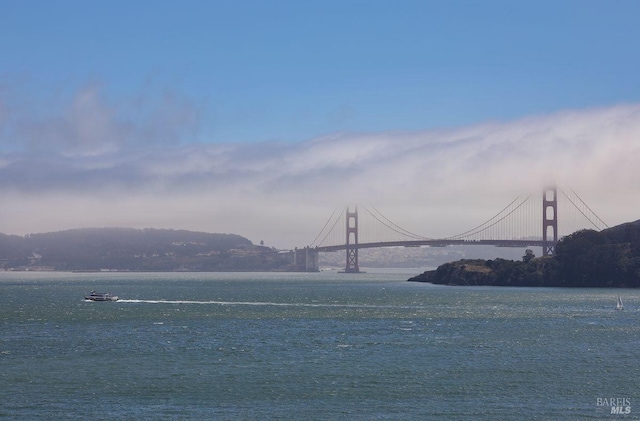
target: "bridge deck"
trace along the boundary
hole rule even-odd
[[[534,246],[543,247],[549,243],[542,240],[479,240],[475,241],[471,240],[457,240],[435,239],[433,240],[422,240],[402,241],[380,242],[350,244],[348,248],[362,249],[371,248],[394,247],[418,247],[423,246],[438,247],[442,247],[450,245],[488,245],[500,247],[521,247]],[[347,244],[316,247],[312,249],[319,252],[330,252],[343,250],[347,250]]]

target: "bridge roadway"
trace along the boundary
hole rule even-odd
[[[330,246],[317,246],[311,250],[319,252],[331,252],[345,250],[348,248],[353,249],[379,248],[386,247],[418,247],[422,246],[439,247],[444,247],[450,245],[488,245],[500,247],[521,247],[534,246],[543,247],[549,243],[542,240],[467,240],[445,239],[432,239],[428,240],[395,241],[387,242],[375,242],[369,243],[345,244]]]

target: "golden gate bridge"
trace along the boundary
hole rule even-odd
[[[442,247],[452,245],[488,245],[500,247],[525,247],[536,246],[542,248],[543,256],[553,255],[559,238],[581,229],[590,229],[601,230],[608,226],[572,189],[565,191],[554,186],[543,188],[542,195],[519,196],[491,218],[476,227],[452,236],[434,238],[409,231],[396,224],[374,207],[347,207],[340,212],[334,211],[316,237],[309,246],[295,249],[291,254],[296,270],[303,271],[318,271],[318,254],[324,252],[345,251],[345,273],[359,273],[358,250],[369,248],[394,247]],[[559,218],[559,204],[562,204],[563,218]]]

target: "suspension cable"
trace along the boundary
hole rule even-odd
[[[427,240],[431,240],[431,238],[425,237],[411,232],[401,227],[394,223],[386,217],[378,210],[374,207],[371,208],[378,214],[383,218],[386,223],[382,221],[375,215],[366,207],[364,208],[368,213],[385,226],[398,234],[405,235],[412,238],[416,239]]]
[[[332,219],[337,210],[337,208],[335,208],[332,213],[331,215],[326,222],[323,227],[311,243],[311,246],[313,246],[320,236],[324,231]]]
[[[517,210],[525,203],[526,203],[529,198],[528,196],[527,198],[512,210],[501,218],[497,220],[492,224],[482,229],[472,233],[467,236],[468,238],[472,235],[478,234],[487,230],[495,226],[502,221],[511,215]],[[461,236],[460,234],[459,236],[451,237],[448,239],[453,239],[462,237]]]
[[[601,223],[607,228],[609,228],[609,226],[592,210],[581,198],[571,187],[570,189],[572,192],[580,201],[595,217]]]
[[[564,196],[574,207],[577,210],[595,227],[597,228],[596,224],[587,216],[583,210],[579,208],[571,198],[561,189],[560,190],[561,192]]]
[[[516,202],[522,197],[520,195],[515,199],[493,217],[476,227],[460,234],[444,238],[445,239],[457,239],[470,236],[476,234],[494,226],[505,218],[510,215],[522,205],[529,200],[530,196],[526,197],[518,206],[506,215],[492,224],[485,227],[484,226],[491,223],[495,219],[508,209]]]
[[[319,244],[321,246],[327,238],[333,231],[339,220],[341,219],[345,212],[345,210],[343,209],[340,215],[335,219],[334,223],[331,228],[330,228],[326,234],[322,239]]]

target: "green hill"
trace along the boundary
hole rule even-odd
[[[103,270],[164,271],[184,270],[195,271],[274,270],[283,270],[287,264],[286,259],[270,248],[253,245],[250,240],[235,234],[217,234],[179,230],[112,228],[87,228],[48,233],[34,234],[23,237],[0,234],[0,268],[6,269],[39,270]]]
[[[428,271],[409,280],[437,284],[460,285],[532,286],[579,287],[640,287],[640,221],[635,221],[601,231],[581,230],[561,239],[556,248],[556,254],[552,257],[537,258],[528,252],[520,262],[501,259],[489,260],[462,260],[442,265],[433,271]]]

